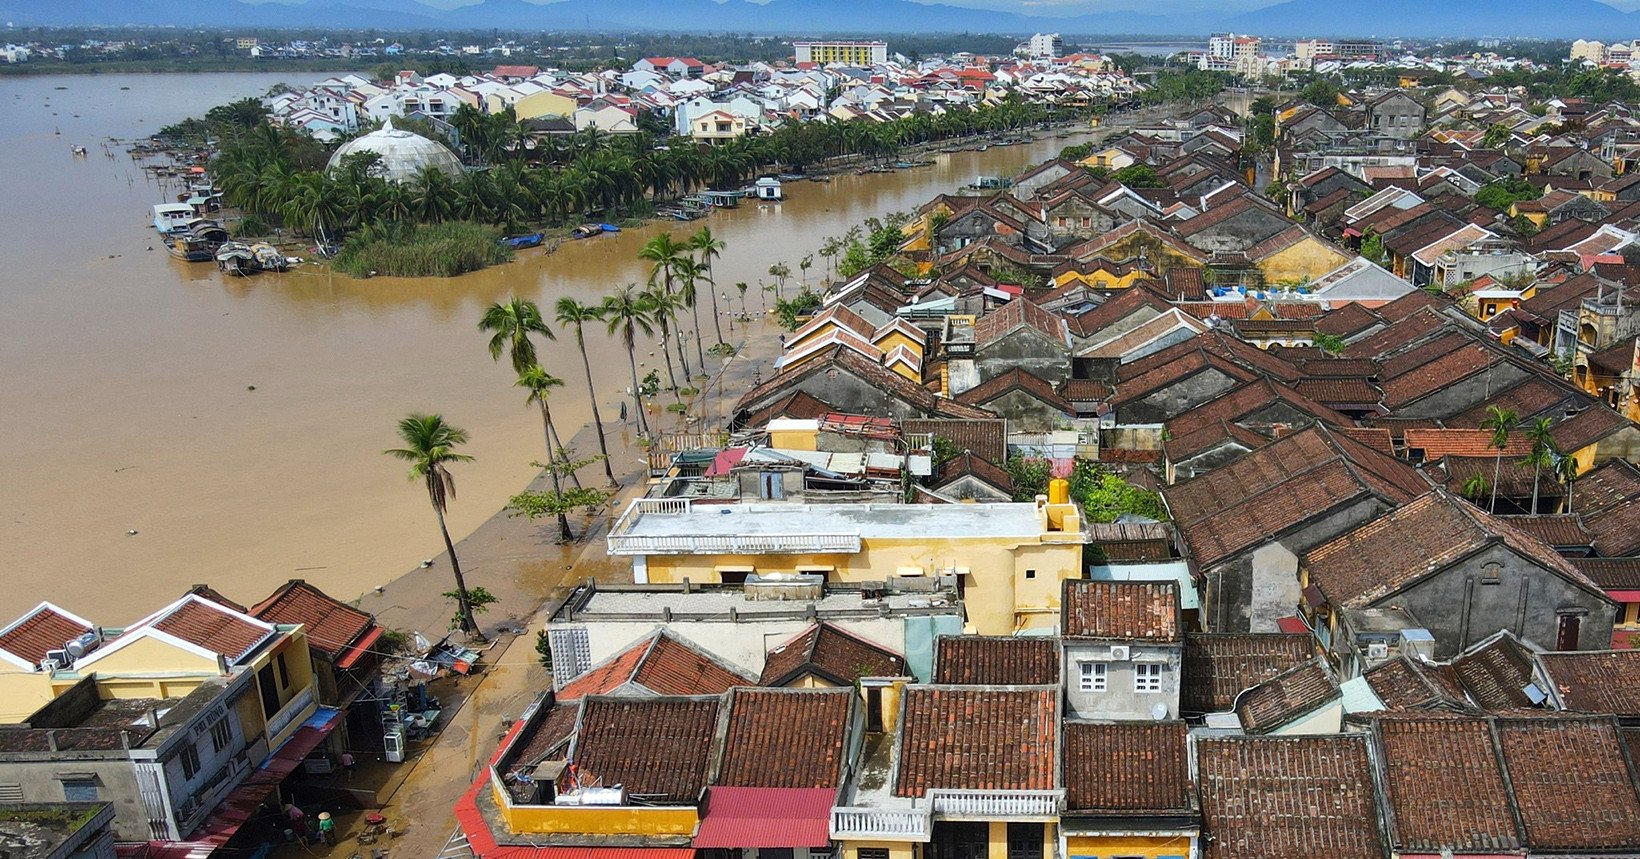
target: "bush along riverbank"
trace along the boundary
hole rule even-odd
[[[384,276],[407,277],[450,277],[509,261],[514,257],[512,249],[500,243],[502,235],[500,229],[469,222],[456,221],[434,224],[411,224],[397,223],[362,227],[348,237],[331,263],[337,271],[356,277]]]

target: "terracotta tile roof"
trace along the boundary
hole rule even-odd
[[[584,700],[573,759],[584,779],[597,779],[602,785],[623,785],[630,796],[661,805],[695,805],[707,783],[708,769],[718,721],[720,701],[670,697],[654,698],[615,698],[593,697]]]
[[[934,788],[990,790],[1050,790],[1056,786],[1057,760],[1056,745],[1059,687],[1009,688],[929,686],[908,686],[903,695],[898,768],[893,794],[903,797],[921,797]]]
[[[723,758],[715,784],[730,786],[781,788],[837,788],[842,775],[854,698],[853,689],[767,689],[737,688],[728,699],[729,714],[723,738]]]
[[[1177,585],[1170,582],[1106,581],[1068,578],[1063,584],[1061,632],[1065,638],[1128,640],[1156,642],[1178,642],[1181,634],[1180,607]]]
[[[1209,427],[1240,421],[1279,402],[1319,420],[1340,426],[1346,425],[1350,422],[1345,416],[1291,388],[1267,378],[1261,378],[1243,384],[1178,416],[1167,422],[1168,432],[1177,439]],[[1249,424],[1257,426],[1268,425],[1263,421],[1248,420]]]
[[[1486,430],[1462,428],[1410,428],[1404,429],[1403,438],[1410,457],[1415,461],[1422,460],[1432,461],[1448,455],[1483,457],[1494,457],[1499,451],[1490,446],[1492,433]],[[1531,444],[1522,433],[1514,433],[1502,453],[1507,458],[1518,458],[1530,452]]]
[[[1370,404],[1377,404],[1383,399],[1383,392],[1375,385],[1364,378],[1306,378],[1298,380],[1294,386],[1294,390],[1318,402],[1336,406]]]
[[[752,678],[733,669],[702,651],[683,642],[664,630],[658,630],[572,680],[556,693],[558,700],[571,700],[585,696],[611,694],[629,684],[635,684],[659,695],[717,695],[737,686],[753,685]]]
[[[1485,481],[1490,496],[1496,462],[1495,456],[1458,457],[1448,456],[1434,462],[1435,468],[1426,467],[1425,472],[1435,477],[1445,479],[1443,484],[1449,492],[1462,496],[1466,485],[1473,478],[1479,477]],[[1532,472],[1519,466],[1518,461],[1506,458],[1497,477],[1496,486],[1499,497],[1521,498],[1530,496],[1532,489]],[[1540,481],[1539,491],[1542,498],[1557,498],[1563,494],[1561,485],[1550,479]]]
[[[1620,750],[1623,744],[1612,718],[1559,718],[1498,719],[1496,726],[1507,771],[1525,831],[1525,844],[1533,854],[1555,851],[1633,851],[1640,848],[1640,798]]]
[[[1640,590],[1640,558],[1569,558],[1569,562],[1604,590]]]
[[[1425,396],[1453,385],[1455,381],[1483,373],[1487,368],[1502,363],[1504,359],[1491,349],[1477,344],[1454,350],[1417,368],[1383,382],[1385,405],[1395,411]]]
[[[1202,859],[1312,859],[1321,855],[1334,859],[1382,859],[1386,854],[1380,835],[1367,741],[1365,736],[1329,736],[1325,737],[1252,737],[1203,739],[1197,743],[1200,800],[1204,823]]]
[[[1341,354],[1348,358],[1381,359],[1397,354],[1412,344],[1425,342],[1446,332],[1451,323],[1439,314],[1432,311],[1418,314],[1389,325],[1347,345]],[[1388,375],[1380,366],[1380,378]]]
[[[1538,705],[1524,692],[1526,686],[1533,683],[1535,669],[1531,651],[1513,635],[1503,632],[1473,646],[1451,661],[1451,668],[1469,697],[1482,708],[1493,711],[1531,708]]]
[[[1541,514],[1532,515],[1504,516],[1500,518],[1521,532],[1556,549],[1593,546],[1593,536],[1583,528],[1579,514]]]
[[[1626,718],[1640,717],[1640,650],[1617,650],[1545,653],[1538,656],[1567,710],[1588,713],[1610,714]]]
[[[980,481],[1000,492],[1011,496],[1014,491],[1012,477],[1007,470],[981,457],[965,451],[949,459],[937,468],[932,480],[933,488],[942,490],[953,483],[964,478],[971,477]]]
[[[860,677],[898,677],[907,674],[904,657],[826,622],[818,622],[769,652],[759,684],[763,686],[783,686],[810,673],[836,685],[852,685]]]
[[[1237,695],[1311,659],[1313,648],[1310,636],[1279,633],[1186,633],[1184,641],[1181,694],[1181,712],[1191,715],[1231,711]]]
[[[1380,751],[1384,790],[1391,814],[1387,816],[1392,850],[1404,853],[1472,853],[1493,854],[1518,851],[1522,847],[1490,722],[1483,718],[1413,718],[1374,718],[1373,727]]]
[[[1143,313],[1148,316],[1155,316],[1169,307],[1166,298],[1146,288],[1139,287],[1124,290],[1097,307],[1069,319],[1070,330],[1078,337],[1089,337],[1136,313]]]
[[[1112,394],[1112,387],[1105,381],[1093,379],[1068,379],[1060,384],[1059,391],[1062,397],[1071,402],[1096,402],[1109,399]]]
[[[792,393],[791,388],[817,373],[829,373],[834,370],[848,372],[863,380],[865,384],[932,417],[977,418],[991,418],[995,416],[983,410],[939,396],[922,386],[865,359],[842,346],[834,346],[799,363],[783,368],[779,374],[744,394],[737,405],[737,411],[744,411],[772,396]]]
[[[1304,378],[1372,378],[1377,376],[1379,371],[1375,362],[1368,359],[1333,357],[1306,357],[1297,363]]]
[[[908,435],[926,433],[949,439],[960,450],[966,450],[999,466],[1006,461],[1006,420],[999,418],[981,419],[914,419],[901,421],[902,431]]]
[[[803,391],[795,391],[772,404],[766,408],[747,416],[744,422],[745,426],[759,428],[766,426],[769,421],[779,418],[814,419],[822,415],[836,411],[833,407]]]
[[[1068,347],[1070,340],[1068,325],[1064,318],[1029,301],[1013,300],[982,316],[974,325],[973,334],[976,347],[982,349],[1018,328],[1027,327],[1033,329],[1051,341]]]
[[[1048,637],[984,636],[942,636],[937,640],[934,683],[965,685],[1055,685],[1061,681],[1059,645],[1056,640]]]
[[[1435,666],[1417,663],[1404,656],[1384,663],[1367,671],[1362,675],[1373,692],[1388,710],[1422,709],[1440,703],[1464,704],[1467,700],[1461,685],[1449,670],[1443,678]]]
[[[32,668],[45,659],[48,651],[62,649],[64,644],[92,630],[90,625],[49,603],[43,602],[30,612],[8,625],[0,635],[0,649],[20,659]]]
[[[1216,425],[1204,426],[1185,435],[1173,435],[1163,442],[1163,450],[1170,461],[1177,463],[1222,446],[1235,444],[1248,451],[1256,450],[1270,443],[1271,439],[1233,423],[1222,421]]]
[[[299,579],[288,582],[250,610],[249,614],[269,623],[280,624],[303,624],[310,648],[332,661],[375,625],[371,615],[329,596],[319,589]]]
[[[1068,414],[1073,411],[1070,403],[1047,381],[1023,369],[1016,367],[981,383],[976,387],[958,394],[956,398],[959,402],[974,406],[982,406],[1006,394],[1017,390],[1028,394],[1047,405]]]
[[[1315,658],[1288,670],[1246,691],[1238,700],[1235,711],[1244,730],[1251,734],[1266,733],[1314,711],[1340,697],[1340,691],[1331,671],[1322,658]]]
[[[1594,590],[1594,585],[1552,549],[1500,520],[1441,490],[1426,494],[1309,551],[1302,560],[1312,582],[1326,594],[1328,600],[1337,606],[1365,607],[1444,570],[1459,559],[1497,540],[1522,558],[1577,585]]]
[[[1551,432],[1557,446],[1563,451],[1574,452],[1596,443],[1618,432],[1633,428],[1634,424],[1604,405],[1589,403],[1581,413],[1557,422]]]
[[[1596,513],[1613,506],[1640,497],[1640,468],[1620,458],[1613,458],[1579,478],[1573,483],[1572,494],[1573,509],[1580,514]]]
[[[191,597],[147,624],[154,629],[235,661],[243,657],[273,633],[271,629],[239,613],[197,597]]]
[[[227,598],[207,584],[195,584],[188,589],[187,593],[194,594],[223,606],[230,608],[241,613],[250,614],[250,609],[242,604]]]
[[[1149,723],[1136,722],[1114,723],[1065,722],[1063,729],[1066,811],[1136,813],[1190,813],[1193,809],[1193,787],[1190,775],[1186,724],[1180,721]]]
[[[1384,324],[1385,320],[1376,313],[1360,304],[1352,302],[1326,313],[1316,322],[1315,329],[1318,333],[1323,333],[1346,337],[1350,337],[1375,325]]]

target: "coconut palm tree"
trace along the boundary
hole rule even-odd
[[[1564,484],[1566,491],[1566,498],[1565,513],[1573,513],[1573,489],[1575,481],[1579,475],[1580,467],[1576,457],[1565,453],[1555,462],[1554,471],[1558,479]]]
[[[1483,474],[1475,474],[1465,481],[1461,490],[1463,495],[1473,503],[1478,503],[1478,499],[1486,494],[1490,484]]]
[[[670,300],[674,295],[674,283],[679,264],[687,258],[683,247],[668,232],[651,238],[638,253],[638,259],[653,262],[648,280],[650,287],[664,286],[664,295]],[[686,379],[691,376],[680,337],[676,342],[677,357]],[[671,304],[667,301],[657,305],[657,309],[663,309]],[[668,332],[663,324],[663,336]]]
[[[515,297],[506,303],[494,303],[486,310],[478,323],[479,331],[494,332],[489,342],[489,350],[493,360],[498,360],[504,351],[509,351],[513,369],[521,375],[530,367],[537,364],[535,347],[529,336],[538,334],[555,341],[555,335],[547,325],[534,301]]]
[[[643,304],[646,317],[659,327],[661,335],[661,351],[666,363],[671,388],[675,394],[679,387],[670,352],[668,348],[668,341],[672,339],[672,323],[676,317],[679,299],[666,293],[657,285],[651,285],[640,293],[639,299]],[[685,366],[685,378],[689,370]]]
[[[1531,514],[1539,513],[1538,507],[1541,472],[1544,466],[1553,467],[1560,452],[1553,436],[1553,424],[1548,417],[1540,417],[1530,423],[1525,430],[1525,435],[1531,444],[1531,450],[1520,464],[1532,466],[1534,475]]]
[[[1501,474],[1501,463],[1504,450],[1508,445],[1511,431],[1518,422],[1518,414],[1513,410],[1493,404],[1487,407],[1486,416],[1480,423],[1480,428],[1492,432],[1488,446],[1497,449],[1493,479],[1491,485],[1489,512],[1496,513],[1497,487]]]
[[[704,276],[704,270],[694,259],[685,256],[676,263],[675,267],[680,284],[678,296],[680,303],[689,307],[693,318],[693,324],[696,340],[697,362],[704,374],[706,365],[702,345],[697,284]]]
[[[642,405],[635,358],[636,340],[639,330],[647,337],[653,334],[648,305],[636,285],[630,283],[603,299],[597,315],[605,322],[609,335],[614,336],[618,335],[629,356],[634,410],[641,433],[647,435],[649,431]]]
[[[414,413],[399,421],[397,432],[405,447],[383,450],[384,454],[410,463],[409,479],[424,481],[450,561],[456,586],[457,626],[471,636],[480,636],[459,561],[445,521],[445,515],[449,502],[455,498],[455,484],[447,466],[455,463],[472,461],[474,457],[456,452],[456,448],[468,441],[468,434],[463,430],[445,422],[441,415]]]
[[[516,385],[529,391],[526,402],[538,405],[542,416],[548,455],[547,468],[555,494],[560,498],[564,497],[559,471],[554,462],[563,448],[551,416],[549,397],[552,389],[564,385],[563,380],[548,373],[537,365],[532,365],[520,373]],[[557,515],[560,532],[560,542],[567,543],[574,539],[567,516],[567,510],[560,507]]]
[[[558,299],[555,305],[555,319],[559,325],[573,329],[576,343],[583,361],[590,402],[600,451],[609,484],[612,488],[619,485],[613,473],[598,404],[598,399],[586,350],[583,327],[585,323],[602,320],[600,307],[584,305],[569,296]]]
[[[713,263],[726,248],[726,242],[717,238],[711,231],[709,226],[704,226],[689,238],[686,246],[696,254],[700,264],[704,269],[706,281],[712,285],[713,318],[718,343],[724,342],[713,274]]]

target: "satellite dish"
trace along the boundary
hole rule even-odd
[[[1150,714],[1152,719],[1156,721],[1162,721],[1166,719],[1168,715],[1168,706],[1164,703],[1158,701],[1151,709]]]

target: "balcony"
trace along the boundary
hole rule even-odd
[[[904,807],[834,807],[831,814],[830,835],[833,840],[879,840],[928,842],[932,833],[932,820],[929,806],[911,802]]]
[[[1063,790],[1029,790],[1007,791],[967,790],[931,790],[930,795],[934,813],[947,819],[1016,820],[1057,820],[1063,797]]]
[[[316,703],[313,687],[308,685],[267,721],[267,737],[271,748],[277,748],[287,737],[287,732],[316,711]]]

